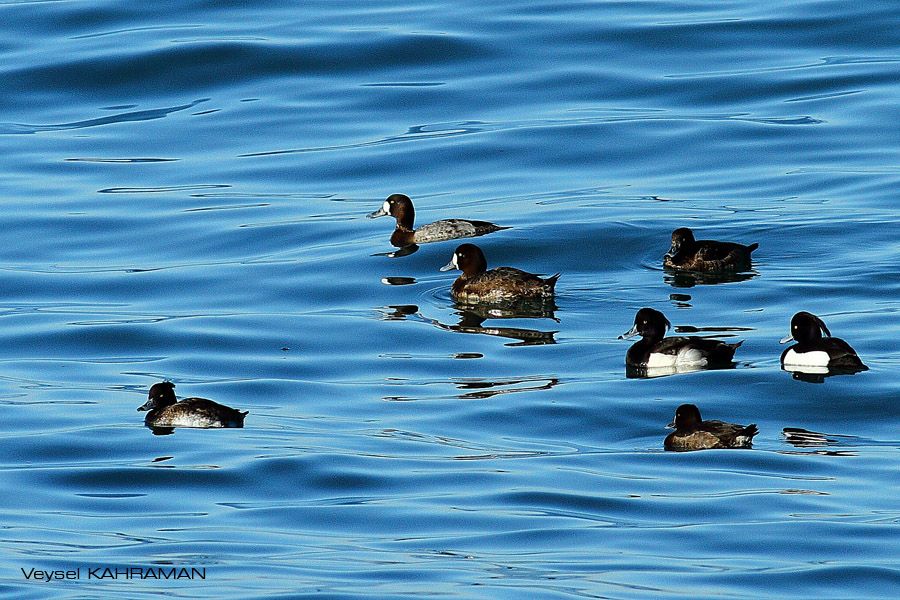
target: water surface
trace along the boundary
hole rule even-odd
[[[0,5],[0,196],[7,216],[0,235],[0,401],[1,409],[0,592],[18,598],[150,597],[273,598],[303,597],[622,598],[893,597],[900,582],[895,476],[898,457],[898,242],[900,11],[895,3],[509,2],[490,3],[225,3],[10,2]],[[512,228],[477,239],[491,263],[562,276],[552,314],[499,317],[460,310],[450,300],[451,273],[439,273],[455,243],[423,244],[415,254],[389,259],[391,223],[364,219],[395,191],[414,198],[419,224],[446,217],[480,218]],[[734,368],[643,380],[626,378],[622,334],[642,305],[663,310],[674,325],[743,340]],[[858,350],[870,371],[809,383],[780,370],[778,342],[796,310],[812,311]],[[665,274],[660,265],[672,230],[682,225],[704,236],[760,245],[748,278],[715,285]],[[155,437],[137,412],[150,385],[168,377],[180,396],[199,395],[251,412],[242,430],[187,430]],[[706,417],[759,425],[753,451],[662,452],[665,427],[681,402],[696,402]],[[19,570],[172,565],[207,568],[206,581],[28,581]],[[784,426],[831,434],[822,444],[794,446],[781,435]]]

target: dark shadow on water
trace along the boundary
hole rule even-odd
[[[760,274],[754,271],[722,273],[715,274],[685,271],[681,271],[665,268],[663,277],[666,284],[676,288],[690,288],[699,285],[712,285],[724,283],[732,283],[744,281],[757,277]]]

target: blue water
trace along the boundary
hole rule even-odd
[[[173,597],[178,598],[502,598],[894,598],[900,582],[898,466],[900,256],[900,5],[893,1],[705,2],[370,2],[7,2],[0,6],[0,194],[5,216],[0,233],[0,595],[17,598]],[[457,309],[449,297],[451,242],[425,245],[411,255],[389,259],[391,222],[364,218],[395,191],[414,198],[419,224],[446,217],[482,218],[512,228],[477,239],[491,263],[561,276],[553,316],[480,320]],[[642,305],[663,310],[676,328],[705,328],[729,340],[744,339],[735,368],[643,380],[625,378],[623,333]],[[780,370],[778,342],[796,310],[810,310],[856,348],[871,370],[809,383]],[[705,237],[760,244],[749,279],[714,285],[676,279],[660,269],[672,229],[688,225]],[[244,429],[151,433],[137,411],[150,385],[167,377],[181,396],[199,395],[251,412]],[[665,427],[681,402],[696,402],[706,417],[759,425],[754,448],[746,451],[662,452]],[[173,566],[206,568],[206,580],[29,581],[20,570]],[[795,446],[782,437],[783,426],[830,433],[822,445]]]

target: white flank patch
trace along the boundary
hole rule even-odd
[[[707,358],[699,350],[692,348],[683,348],[676,355],[656,353],[651,353],[648,359],[647,368],[654,368],[680,366],[705,366],[707,363]]]
[[[784,356],[783,363],[785,367],[793,366],[794,367],[827,367],[830,359],[828,353],[824,351],[815,351],[800,353],[795,352],[794,348],[790,348]]]

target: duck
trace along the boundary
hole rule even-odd
[[[249,411],[240,411],[204,398],[192,397],[177,401],[174,391],[175,384],[169,381],[164,381],[150,386],[147,402],[136,410],[141,411],[149,411],[145,418],[145,424],[151,427],[167,428],[176,427],[207,428],[243,428],[245,417]]]
[[[758,243],[744,245],[736,243],[711,240],[695,240],[692,230],[685,227],[674,229],[671,238],[671,247],[664,257],[663,266],[670,269],[709,273],[718,273],[749,270],[751,263],[751,253],[759,247]]]
[[[479,236],[510,228],[501,226],[485,221],[458,219],[445,219],[421,226],[417,229],[414,228],[415,211],[411,199],[403,194],[391,194],[383,203],[379,209],[368,214],[367,218],[373,219],[384,216],[393,216],[396,220],[396,227],[390,239],[391,244],[396,247],[401,248],[423,243],[427,243]]]
[[[676,410],[674,421],[667,426],[676,430],[665,437],[664,448],[671,451],[687,451],[707,449],[734,448],[752,448],[752,439],[758,432],[757,425],[751,424],[746,426],[715,420],[702,420],[700,412],[697,406],[693,404],[682,404]]]
[[[833,337],[822,319],[811,313],[801,310],[791,318],[789,335],[780,340],[780,343],[798,342],[784,350],[781,356],[781,363],[784,370],[810,371],[814,372],[832,370],[862,371],[868,369],[853,348],[843,339]]]
[[[627,332],[621,335],[618,339],[626,339],[639,335],[643,338],[631,346],[626,355],[626,365],[630,367],[643,368],[678,367],[705,367],[726,366],[730,364],[736,350],[744,342],[728,343],[722,341],[698,336],[676,337],[664,337],[671,324],[662,312],[646,307],[639,310],[636,314],[633,327]]]
[[[457,247],[449,263],[439,270],[444,271],[458,269],[463,272],[452,284],[451,295],[458,303],[471,304],[487,303],[492,304],[517,303],[524,301],[550,301],[554,296],[556,283],[560,276],[559,272],[546,279],[513,267],[499,267],[488,270],[485,256],[481,249],[474,244],[466,243]]]

